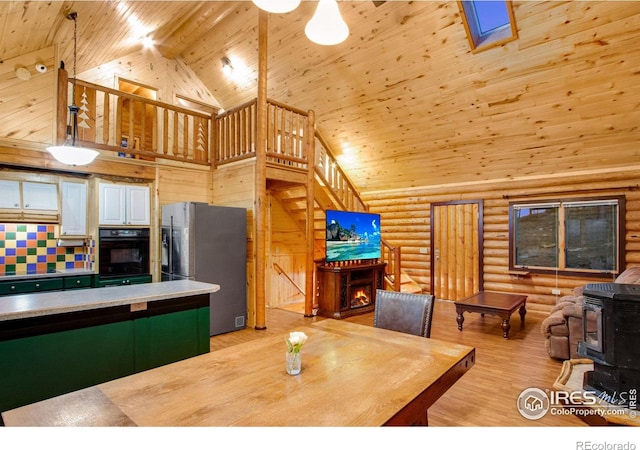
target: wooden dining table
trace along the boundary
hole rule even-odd
[[[290,331],[302,331],[309,337],[302,348],[302,372],[297,376],[288,375],[285,369],[286,333],[268,336],[149,370],[4,412],[2,417],[6,426],[154,426],[173,427],[196,426],[369,426],[426,424],[428,408],[475,364],[475,349],[471,347],[328,318]]]

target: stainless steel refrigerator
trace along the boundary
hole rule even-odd
[[[247,313],[246,258],[247,220],[246,209],[242,208],[216,206],[195,202],[183,202],[162,206],[162,228],[161,255],[162,281],[186,279],[212,283],[220,285],[220,291],[211,294],[210,307],[210,336],[246,328]]]

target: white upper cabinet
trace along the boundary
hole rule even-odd
[[[30,182],[22,182],[23,196],[23,205],[24,209],[32,210],[53,211],[59,211],[58,200],[58,188],[57,184],[50,183]]]
[[[125,193],[127,209],[126,216],[129,224],[134,225],[150,225],[150,191],[148,186],[128,186]]]
[[[4,180],[0,180],[0,208],[13,209],[21,209],[22,206],[21,197],[20,181]]]
[[[99,225],[122,225],[126,223],[125,194],[125,186],[121,185],[99,183]]]
[[[61,228],[60,237],[83,237],[87,235],[87,184],[84,182],[62,182],[62,200],[61,223]]]
[[[48,214],[55,214],[59,211],[58,196],[58,187],[56,183],[33,182],[10,180],[0,180],[0,208],[27,211],[39,211]]]
[[[99,225],[150,225],[150,191],[148,186],[130,185],[123,185],[104,183],[99,183]]]

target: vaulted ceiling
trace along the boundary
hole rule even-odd
[[[351,178],[362,192],[538,176],[586,169],[596,159],[600,165],[623,166],[636,154],[640,103],[640,1],[515,1],[513,5],[519,36],[518,40],[483,52],[471,53],[456,1],[389,1],[376,6],[373,1],[340,1],[340,9],[351,30],[347,41],[329,48],[311,43],[303,33],[317,3],[305,0],[294,13],[269,15],[268,56],[268,97],[297,108],[315,111],[318,128]],[[78,11],[78,73],[140,50],[139,36],[150,35],[162,57],[184,60],[224,109],[235,107],[257,96],[258,10],[250,1],[75,1],[0,1],[0,61],[58,43],[61,60],[71,60],[72,24],[64,18],[69,11]],[[223,76],[220,62],[223,55],[248,68],[249,81],[240,85]]]

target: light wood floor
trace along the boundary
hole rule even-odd
[[[447,301],[437,301],[434,310],[431,338],[468,345],[476,348],[476,364],[448,391],[429,410],[429,425],[437,426],[585,426],[584,422],[573,416],[554,416],[548,413],[544,418],[534,421],[523,418],[516,408],[517,398],[524,389],[532,387],[550,390],[561,369],[561,362],[548,357],[544,347],[544,340],[539,327],[545,315],[537,312],[527,312],[524,329],[520,329],[520,319],[517,313],[512,316],[509,340],[503,338],[499,318],[494,316],[465,313],[464,329],[458,332],[454,303]],[[302,314],[282,309],[267,309],[267,330],[248,329],[211,337],[211,351],[273,334],[285,334],[303,324],[323,319],[319,317],[305,318]],[[373,326],[373,313],[350,317],[344,320]]]

